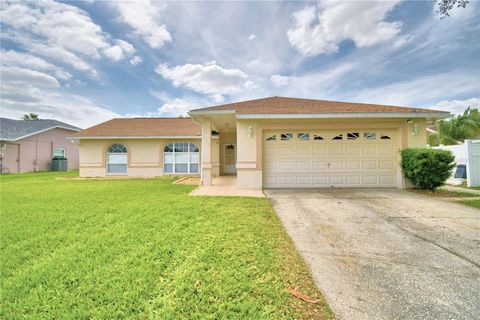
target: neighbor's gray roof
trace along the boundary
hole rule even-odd
[[[26,137],[33,135],[40,132],[46,131],[50,129],[57,128],[62,128],[67,130],[76,131],[80,131],[81,129],[66,123],[55,120],[50,119],[30,120],[17,120],[4,118],[0,118],[0,140],[9,141],[15,141],[20,139]]]

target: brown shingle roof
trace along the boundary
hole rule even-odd
[[[428,109],[382,105],[321,100],[280,97],[272,97],[252,100],[227,104],[192,110],[193,112],[202,111],[234,110],[238,114],[306,114],[329,113],[374,113],[378,112],[385,113],[414,112],[446,112],[436,110]]]
[[[86,129],[72,135],[72,137],[147,137],[170,136],[201,136],[201,127],[189,118],[116,118]]]

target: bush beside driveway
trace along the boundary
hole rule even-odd
[[[327,319],[333,317],[324,302],[309,304],[292,296],[287,290],[290,286],[311,297],[321,297],[311,277],[266,199],[191,197],[187,195],[195,186],[172,185],[172,179],[130,180],[73,180],[74,173],[34,173],[1,176],[1,287],[2,293],[0,317],[4,319],[26,318],[87,319],[138,318],[147,319]]]

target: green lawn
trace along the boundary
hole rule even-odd
[[[480,197],[479,199],[465,200],[458,201],[461,203],[469,206],[470,206],[478,208],[480,208]]]
[[[171,184],[172,179],[140,180],[76,180],[55,178],[74,176],[78,173],[36,173],[1,176],[1,278],[1,302],[0,319],[111,319],[118,318],[163,319],[327,319],[333,316],[323,301],[317,304],[308,304],[290,295],[286,289],[292,287],[312,297],[321,297],[305,266],[294,249],[267,199],[190,197],[186,195],[194,186]]]

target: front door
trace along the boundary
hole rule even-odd
[[[224,147],[224,174],[236,174],[236,145],[234,144],[225,144]]]

